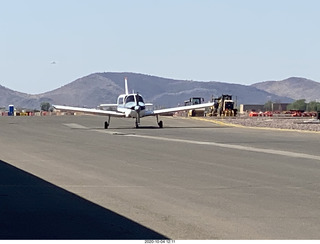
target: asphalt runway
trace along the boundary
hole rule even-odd
[[[164,117],[164,129],[159,129],[154,118],[143,118],[141,128],[134,128],[134,119],[112,119],[108,130],[103,130],[104,116],[53,116],[49,117],[0,117],[0,239],[188,239],[320,239],[320,134],[237,128],[191,119]]]

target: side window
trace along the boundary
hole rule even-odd
[[[125,97],[122,96],[118,97],[118,103],[119,105],[123,105],[124,103],[124,98]]]

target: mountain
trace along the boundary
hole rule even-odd
[[[240,85],[213,81],[208,82],[181,80],[177,80],[135,73],[116,73],[109,72],[105,73],[95,73],[78,79],[66,85],[52,91],[36,95],[30,95],[13,91],[7,88],[0,86],[0,106],[6,107],[10,104],[14,104],[16,107],[31,108],[35,108],[39,109],[41,102],[48,102],[52,104],[56,104],[86,107],[95,107],[102,103],[115,103],[119,94],[124,93],[124,77],[128,77],[129,90],[138,92],[144,96],[146,102],[150,102],[157,106],[167,107],[182,104],[191,97],[203,97],[206,101],[210,100],[212,96],[217,97],[223,94],[232,94],[234,99],[239,104],[263,104],[270,100],[285,102],[293,102],[291,98],[275,95],[252,86]]]
[[[39,101],[40,101],[38,97],[34,97],[33,95],[28,95],[28,94],[15,91],[9,89],[5,87],[0,85],[0,107],[6,107],[11,104],[18,105],[22,105],[26,107],[30,107],[29,106],[33,107],[34,104],[37,104],[37,107],[39,107],[38,105]]]
[[[141,93],[147,102],[152,102],[154,105],[167,107],[182,104],[191,97],[196,96],[204,97],[208,101],[213,96],[217,97],[223,94],[233,94],[235,99],[237,98],[238,103],[255,104],[264,104],[270,97],[274,100],[280,100],[284,102],[291,102],[292,100],[271,94],[253,87],[242,85],[217,82],[207,82],[180,80],[169,79],[148,75],[133,73],[95,73],[81,78],[53,91],[39,95],[42,99],[45,97],[57,103],[75,106],[81,106],[94,107],[101,103],[115,103],[118,95],[124,92],[124,77],[128,77],[129,90]]]
[[[291,98],[295,100],[302,99],[306,99],[307,102],[314,101],[320,101],[320,83],[318,82],[303,78],[296,77],[292,77],[287,79],[279,81],[268,81],[256,83],[251,86],[270,93],[277,95]]]

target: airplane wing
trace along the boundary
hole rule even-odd
[[[58,110],[64,111],[75,112],[81,112],[89,114],[102,115],[117,117],[125,117],[125,114],[120,112],[103,110],[97,109],[87,108],[73,107],[69,106],[53,105],[54,108]]]
[[[153,111],[149,114],[147,115],[157,115],[165,113],[181,111],[184,111],[196,109],[209,107],[214,106],[215,103],[213,102],[209,102],[211,103],[206,103],[194,105],[184,106],[170,108],[164,109],[155,110]]]

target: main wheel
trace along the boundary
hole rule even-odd
[[[108,129],[109,124],[108,124],[107,120],[104,124],[104,129]]]
[[[163,121],[159,121],[158,124],[159,128],[163,128]]]

